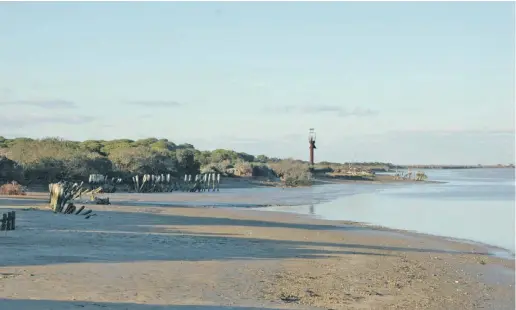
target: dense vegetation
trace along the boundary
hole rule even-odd
[[[55,138],[36,139],[26,138],[7,139],[0,136],[0,181],[4,182],[17,181],[23,184],[43,184],[60,180],[87,180],[90,174],[102,174],[115,177],[129,177],[136,174],[171,174],[177,178],[185,174],[195,174],[212,171],[228,176],[256,176],[272,179],[281,178],[287,185],[295,186],[311,183],[308,162],[298,160],[270,158],[264,155],[255,156],[250,154],[222,149],[211,151],[196,150],[192,144],[176,144],[166,139],[151,138],[138,140],[123,139],[107,141],[103,140],[72,141]],[[346,165],[324,162],[318,164],[315,168],[335,171]],[[381,163],[373,163],[379,166],[385,165]]]
[[[306,163],[280,160],[263,155],[255,156],[244,153],[221,149],[210,151],[201,151],[196,149],[190,144],[182,144],[178,145],[166,139],[159,139],[152,138],[137,140],[124,139],[107,141],[101,140],[71,141],[55,138],[35,139],[25,138],[7,139],[0,136],[0,179],[5,182],[13,180],[23,183],[47,183],[62,179],[87,180],[88,176],[95,173],[113,176],[126,177],[136,174],[154,174],[169,173],[177,177],[186,174],[196,174],[211,171],[228,175],[245,176],[284,177],[292,183],[299,183],[307,179],[308,167]],[[271,170],[268,164],[272,164],[275,169]]]

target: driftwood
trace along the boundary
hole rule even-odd
[[[94,201],[95,204],[100,205],[110,205],[110,203],[109,198],[104,198],[94,197],[93,201]]]
[[[81,206],[77,212],[76,211],[75,215],[79,215],[81,212],[82,211],[84,210],[85,206]]]
[[[93,212],[91,211],[93,210],[89,210],[84,213],[81,215],[87,215]]]

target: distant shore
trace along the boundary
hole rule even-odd
[[[376,174],[374,178],[369,179],[365,178],[363,179],[351,179],[340,177],[316,176],[314,179],[314,185],[332,183],[342,184],[351,183],[370,183],[374,184],[397,183],[412,183],[416,184],[435,183],[444,183],[446,182],[430,180],[418,181],[411,179],[402,179],[396,178],[392,175],[388,175]]]
[[[506,168],[510,168],[514,169],[515,167],[516,166],[512,164],[506,165],[499,164],[501,165],[394,165],[393,167],[394,171],[396,168],[401,169],[456,169],[483,169]]]

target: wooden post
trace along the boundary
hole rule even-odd
[[[12,216],[11,217],[11,226],[12,230],[15,230],[15,222],[16,216],[15,211],[11,211]]]
[[[139,188],[139,177],[140,176],[136,175],[134,176],[133,177],[133,183],[135,192],[137,192],[138,194]]]
[[[181,187],[182,191],[185,192],[187,187],[188,177],[188,176],[186,173],[184,176],[184,180]]]
[[[2,218],[0,228],[1,231],[5,231],[6,230],[7,222],[7,214],[4,213],[2,216]]]
[[[52,191],[53,183],[51,183],[48,185],[49,191],[49,201],[48,201],[51,205],[52,201]]]
[[[12,221],[12,217],[11,212],[7,212],[7,219],[6,230],[8,231],[12,230],[11,225]]]

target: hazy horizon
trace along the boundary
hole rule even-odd
[[[0,109],[0,136],[41,138],[57,136],[73,140],[129,138],[166,138],[176,143],[190,143],[199,149],[227,148],[256,155],[263,154],[273,157],[308,158],[308,129],[315,128],[317,135],[316,162],[376,161],[403,164],[514,164],[515,148],[514,117],[515,26],[513,2],[388,2],[276,3],[199,2],[53,3],[0,3]]]

